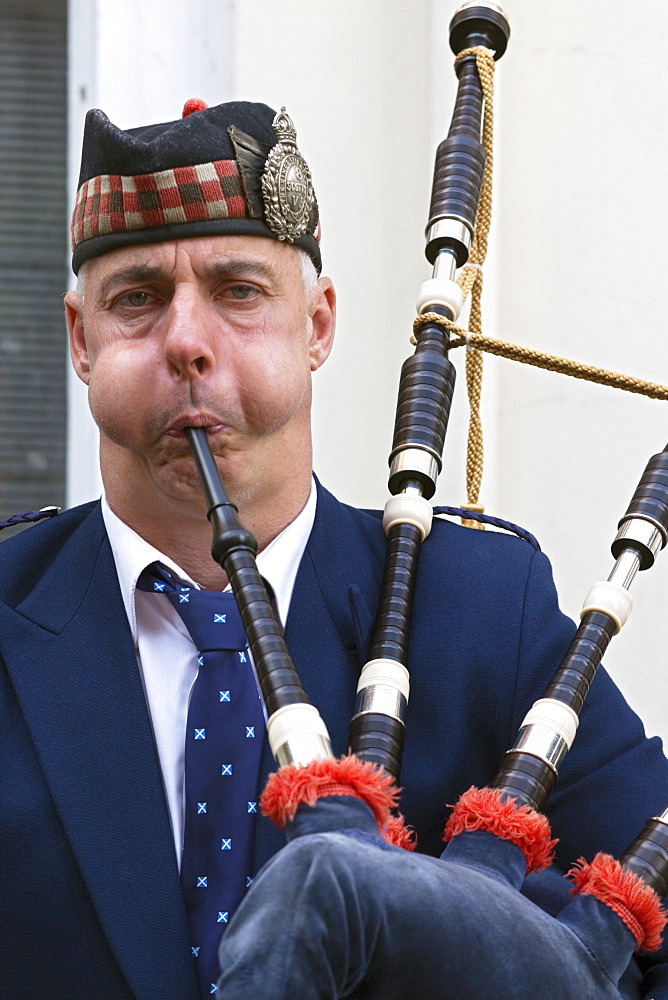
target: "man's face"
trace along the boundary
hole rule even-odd
[[[83,303],[71,292],[66,299],[73,363],[78,374],[88,386],[91,411],[101,431],[102,471],[115,476],[148,475],[160,490],[179,500],[200,493],[183,429],[187,426],[204,426],[226,482],[238,498],[288,473],[290,462],[310,462],[311,373],[328,357],[333,333],[333,290],[324,278],[312,293],[304,287],[300,256],[293,247],[266,238],[233,236],[197,238],[117,250],[94,260],[88,265]]]

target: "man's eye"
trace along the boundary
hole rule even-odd
[[[232,296],[237,299],[246,299],[252,294],[254,290],[252,286],[241,284],[237,285],[231,286],[230,291]]]
[[[149,297],[148,293],[141,291],[129,292],[125,297],[125,300],[130,306],[139,307],[146,305],[148,303]]]

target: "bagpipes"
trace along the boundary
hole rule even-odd
[[[624,624],[632,607],[629,589],[637,571],[649,568],[668,538],[668,449],[650,459],[611,548],[616,561],[608,579],[591,588],[571,647],[543,696],[531,707],[490,788],[466,791],[455,806],[446,829],[447,846],[440,859],[413,853],[411,838],[396,810],[409,687],[408,650],[412,597],[421,545],[429,533],[454,381],[454,369],[449,359],[450,330],[463,305],[455,274],[469,259],[485,166],[485,152],[480,141],[483,99],[477,56],[501,58],[510,35],[507,20],[496,4],[467,3],[453,17],[450,36],[460,82],[450,131],[437,153],[426,250],[434,275],[420,291],[415,352],[403,365],[390,467],[390,498],[383,517],[388,550],[368,661],[362,670],[350,733],[350,756],[334,759],[325,724],[303,690],[282,637],[282,630],[255,563],[256,544],[228,500],[202,429],[186,431],[205,493],[214,536],[212,552],[228,576],[241,613],[266,710],[268,739],[279,770],[270,777],[262,798],[263,809],[286,833],[288,844],[261,871],[229,925],[220,949],[221,974],[218,995],[229,1000],[375,998],[379,1000],[492,996],[558,1000],[626,997],[624,977],[635,948],[657,949],[667,917],[659,902],[668,890],[668,811],[651,819],[618,861],[602,854],[571,871],[576,896],[555,918],[519,893],[526,874],[549,866],[554,845],[543,811],[562,762],[575,737],[581,708],[607,645]]]

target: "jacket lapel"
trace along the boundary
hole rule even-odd
[[[296,579],[286,626],[286,641],[304,688],[326,722],[335,756],[344,754],[347,748],[349,723],[353,710],[358,677],[365,660],[373,621],[369,606],[375,609],[380,583],[384,554],[382,530],[376,517],[345,507],[318,483],[318,497],[315,521]],[[256,869],[285,844],[284,836],[268,820],[261,818],[258,823],[256,842]],[[266,740],[261,775],[275,768]]]
[[[147,708],[110,549],[98,505],[69,540],[28,597],[14,612],[0,605],[0,636],[8,651],[5,659],[59,813],[106,935],[137,1000],[196,1000],[197,991],[188,944],[187,926],[170,825]]]

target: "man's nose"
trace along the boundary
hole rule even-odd
[[[215,356],[213,348],[212,318],[205,304],[200,301],[196,292],[188,290],[174,294],[168,313],[164,345],[166,360],[175,376],[190,379],[196,379],[209,375],[215,367]]]

